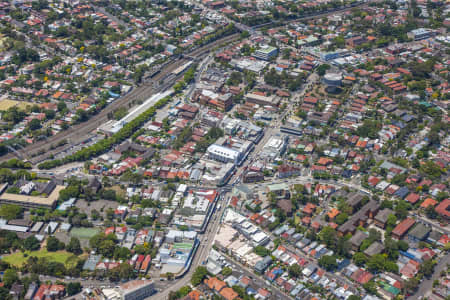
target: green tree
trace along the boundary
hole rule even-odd
[[[77,294],[80,292],[81,292],[82,288],[81,284],[78,282],[69,282],[67,286],[67,294],[70,296]]]
[[[117,260],[126,260],[130,258],[131,256],[131,252],[128,248],[124,247],[118,247],[114,249],[114,258]]]
[[[386,238],[384,242],[385,250],[385,251],[389,258],[395,260],[397,259],[399,254],[398,251],[398,243],[390,238]]]
[[[387,226],[392,227],[394,227],[396,225],[397,219],[395,215],[393,214],[389,214],[387,220]]]
[[[242,39],[246,39],[246,38],[250,37],[250,33],[247,31],[242,31],[240,36],[241,36]]]
[[[126,262],[122,263],[121,263],[118,268],[118,274],[121,280],[122,279],[127,280],[131,278],[134,278],[135,276],[134,270],[132,266]]]
[[[176,298],[174,299],[180,299],[188,295],[192,290],[189,286],[183,286],[185,287],[181,287],[176,293]]]
[[[416,277],[413,277],[404,282],[404,289],[406,293],[414,293],[419,285],[420,282],[419,281]]]
[[[34,235],[29,237],[24,240],[23,245],[24,249],[30,251],[35,251],[40,249],[40,243]]]
[[[83,253],[83,251],[81,247],[79,239],[75,237],[72,237],[69,242],[66,248],[68,252],[74,253],[74,254],[78,255]]]
[[[353,259],[354,263],[358,266],[362,266],[367,262],[367,258],[366,255],[361,252],[357,252],[353,257]]]
[[[13,283],[16,283],[19,279],[19,277],[16,270],[12,269],[8,269],[4,272],[3,279],[4,285],[7,287],[11,287]]]
[[[114,113],[114,118],[115,120],[119,120],[126,116],[128,112],[128,111],[125,107],[121,107],[117,109]]]
[[[401,220],[405,219],[408,215],[409,211],[411,208],[411,206],[403,200],[402,200],[398,202],[395,208],[395,212],[397,217]]]
[[[227,277],[232,274],[232,269],[229,267],[224,267],[221,272],[224,277]]]
[[[319,265],[329,271],[336,269],[338,264],[337,263],[336,258],[335,256],[323,255],[318,261]]]
[[[399,250],[406,251],[408,250],[409,246],[409,244],[405,241],[401,240],[397,242]]]
[[[12,204],[4,204],[0,206],[0,217],[4,218],[8,220],[16,219],[20,217],[23,211],[22,207]]]
[[[263,246],[259,246],[259,245],[254,248],[254,252],[258,255],[262,257],[264,257],[268,255],[270,255],[271,252],[266,248]]]
[[[32,119],[28,124],[28,126],[30,129],[31,130],[36,130],[42,127],[41,126],[40,120],[36,119]]]
[[[341,225],[347,221],[348,217],[349,216],[345,213],[340,213],[336,218],[336,223],[340,225]]]
[[[330,70],[330,65],[326,64],[324,64],[320,65],[317,69],[317,73],[321,76],[325,75],[326,72],[329,68]]]
[[[292,277],[298,278],[301,274],[301,268],[298,264],[294,264],[289,267],[289,275]]]
[[[337,235],[335,229],[331,228],[333,227],[326,226],[320,231],[319,236],[320,240],[326,244],[329,247],[333,249],[336,245],[337,239]]]
[[[65,102],[61,101],[59,101],[57,105],[57,108],[59,112],[60,112],[66,109],[67,107]]]
[[[229,79],[228,78],[227,84],[230,85],[235,86],[240,84],[241,83],[242,83],[243,78],[242,73],[238,72],[232,72]]]
[[[49,237],[48,237],[46,245],[47,251],[52,252],[64,249],[65,246],[63,242],[59,241],[56,237],[51,236]]]
[[[5,287],[0,287],[0,299],[5,299],[9,300],[11,295],[9,293],[9,289],[8,289]]]
[[[384,269],[387,272],[395,273],[398,273],[399,269],[398,271],[398,266],[394,261],[390,261],[388,260],[385,262]]]
[[[363,283],[363,288],[369,293],[374,295],[377,294],[377,288],[375,282],[372,280],[368,282],[364,284]]]
[[[426,260],[421,264],[419,268],[419,272],[429,279],[433,274],[436,263],[434,260],[429,259],[427,260]]]
[[[367,265],[367,266],[369,270],[374,272],[381,271],[385,268],[384,267],[386,260],[382,254],[375,254],[368,260]]]
[[[437,213],[434,207],[435,206],[430,205],[428,206],[427,206],[425,210],[425,214],[426,214],[428,218],[433,219],[435,219],[437,217]]]
[[[198,267],[197,267],[192,276],[191,281],[191,282],[193,286],[197,286],[201,283],[202,283],[208,273],[206,267],[200,266]]]

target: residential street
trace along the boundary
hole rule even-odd
[[[433,284],[434,280],[438,279],[441,275],[440,275],[442,271],[447,270],[449,265],[450,265],[450,254],[447,254],[439,260],[438,263],[435,268],[433,275],[430,279],[424,279],[419,286],[419,287],[416,293],[408,298],[409,299],[414,300],[418,300],[423,299],[427,297],[432,294]]]

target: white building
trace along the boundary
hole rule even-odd
[[[229,163],[230,162],[235,164],[239,164],[238,163],[240,159],[240,152],[236,150],[224,146],[216,145],[218,144],[214,144],[210,146],[209,146],[207,150],[207,154],[209,158],[218,161],[225,163]]]
[[[279,155],[283,153],[286,149],[287,143],[287,137],[283,135],[273,135],[264,146],[261,153],[261,157],[265,158],[274,159]]]
[[[134,280],[123,284],[115,288],[102,289],[102,292],[105,299],[110,300],[142,300],[147,298],[154,294],[155,290],[153,281],[149,280]]]

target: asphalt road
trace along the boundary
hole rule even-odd
[[[97,114],[93,116],[87,121],[73,126],[68,129],[46,139],[32,144],[22,149],[18,150],[21,156],[29,159],[31,155],[44,151],[41,155],[31,158],[32,163],[36,164],[48,158],[51,154],[55,154],[69,148],[73,145],[83,142],[89,134],[107,121],[109,113],[114,111],[121,107],[129,107],[129,105],[133,105],[134,101],[147,99],[157,92],[161,92],[166,90],[180,78],[184,75],[182,74],[171,77],[171,80],[166,82],[162,85],[159,85],[159,81],[164,79],[170,73],[181,65],[189,60],[185,58],[178,58],[168,65],[152,79],[138,87],[134,88],[131,92],[115,101],[107,106]],[[198,58],[209,52],[215,47],[224,43],[229,43],[239,38],[239,34],[232,34],[200,47],[188,53],[189,57]],[[0,161],[5,161],[17,157],[17,153],[9,153],[0,157]],[[54,145],[63,140],[67,140],[68,144],[57,148],[53,150],[49,150],[50,145]]]
[[[274,285],[268,285],[263,277],[258,275],[254,273],[254,271],[238,262],[234,260],[227,255],[223,253],[220,253],[225,256],[228,262],[229,262],[233,265],[234,264],[236,268],[235,269],[239,268],[239,271],[244,275],[252,279],[253,285],[257,287],[258,288],[265,288],[265,289],[270,291],[272,295],[270,299],[284,299],[289,300],[293,298],[291,297],[285,293],[280,289]]]
[[[440,274],[443,270],[447,270],[447,265],[449,265],[450,263],[450,254],[447,254],[439,260],[438,263],[435,268],[433,275],[430,279],[424,279],[419,286],[419,287],[416,293],[408,298],[408,299],[415,300],[423,299],[431,295],[433,286],[433,281],[439,278]]]
[[[212,216],[207,228],[207,231],[199,237],[200,241],[200,245],[196,252],[193,260],[190,267],[189,271],[181,278],[173,281],[173,284],[169,287],[157,293],[148,299],[153,299],[157,300],[168,299],[169,293],[172,291],[177,291],[182,287],[188,285],[193,274],[195,270],[208,256],[214,240],[214,236],[215,236],[220,224],[220,217],[223,213],[226,207],[224,199],[226,198],[221,194],[217,204],[221,204],[221,209],[215,212]]]

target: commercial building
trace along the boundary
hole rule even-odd
[[[197,233],[194,231],[189,231],[169,230],[166,235],[164,244],[159,248],[159,252],[157,256],[154,260],[157,264],[159,261],[161,268],[161,274],[169,273],[177,274],[183,271],[186,267],[190,265],[193,256],[198,246]]]
[[[261,152],[260,156],[263,158],[274,159],[278,156],[283,154],[285,151],[287,146],[288,138],[286,135],[277,134],[273,136],[272,136],[264,146]]]
[[[246,183],[251,183],[261,181],[265,180],[264,179],[264,174],[260,172],[255,172],[252,171],[245,173],[243,177],[243,182]]]
[[[215,144],[208,146],[207,152],[206,152],[209,158],[218,161],[225,163],[232,163],[237,164],[240,159],[240,155],[239,151],[223,146]]]
[[[271,184],[266,186],[266,192],[269,193],[274,193],[279,199],[288,198],[289,198],[290,195],[289,188],[288,184],[284,183],[274,183],[276,184]]]
[[[292,135],[301,136],[303,134],[303,130],[301,128],[297,128],[285,125],[280,127],[280,131],[283,133],[291,134]]]
[[[338,73],[328,73],[324,75],[323,81],[326,85],[335,87],[340,86],[342,85],[342,81],[343,77],[342,74]]]
[[[221,95],[212,101],[210,101],[211,104],[215,104],[215,105],[218,109],[223,111],[227,111],[231,108],[233,104],[233,100],[232,95],[231,93],[227,93]]]
[[[247,93],[245,96],[246,101],[252,103],[264,106],[269,106],[278,107],[279,103],[280,103],[280,99],[278,96],[274,95],[268,96],[264,96],[259,94],[253,93]]]
[[[239,70],[242,71],[247,70],[245,71],[250,71],[259,75],[261,75],[262,72],[268,64],[268,62],[255,60],[246,59],[242,59],[236,60],[238,59],[235,59],[231,60],[230,65]]]
[[[211,216],[215,201],[217,197],[218,193],[214,190],[190,190],[187,196],[184,198],[182,207],[176,211],[172,223],[178,226],[187,226],[189,229],[199,231],[203,230],[206,226],[206,222]]]
[[[274,47],[266,45],[264,46],[263,46],[259,49],[255,50],[254,54],[253,52],[253,57],[263,60],[269,61],[272,57],[275,57],[278,53],[278,49]]]
[[[123,284],[115,288],[109,289],[103,289],[102,292],[104,297],[109,300],[142,300],[147,298],[154,294],[155,290],[153,281],[149,280],[134,280]]]
[[[416,41],[425,39],[433,36],[434,34],[434,32],[428,29],[424,28],[419,28],[411,31],[407,34],[408,37],[413,39]]]
[[[207,152],[208,158],[225,163],[232,163],[239,166],[248,154],[254,147],[253,143],[248,141],[243,141],[239,139],[235,138],[221,138],[216,141],[216,143],[208,147]]]
[[[310,55],[323,61],[328,61],[342,57],[344,57],[348,56],[350,52],[346,49],[338,49],[334,51],[329,52],[325,52],[321,51],[319,47],[305,47],[304,51],[303,52],[308,55]]]

